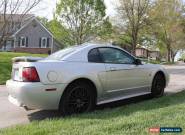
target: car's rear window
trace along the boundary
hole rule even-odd
[[[64,57],[70,54],[76,50],[76,48],[74,47],[69,47],[71,48],[67,48],[54,53],[44,59],[48,60],[60,60]]]

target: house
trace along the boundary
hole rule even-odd
[[[149,51],[149,57],[154,60],[160,60],[161,58],[160,52],[158,51]]]
[[[144,48],[140,47],[141,48],[136,48],[135,53],[137,57],[146,58],[148,58],[149,54],[149,50],[148,50]]]
[[[160,60],[161,56],[159,51],[152,51],[145,48],[139,47],[141,48],[136,48],[136,56],[138,57],[145,58],[149,58],[155,60]]]
[[[39,53],[52,53],[60,49],[60,43],[55,40],[52,33],[33,15],[28,14],[28,15],[15,14],[11,16],[11,20],[8,21],[9,25],[11,25],[11,27],[8,27],[7,30],[8,31],[6,36],[8,37],[4,43],[2,48],[0,48],[1,51],[7,51],[20,52]],[[2,15],[0,15],[0,29],[2,26],[3,22]],[[0,33],[0,37],[1,35],[3,33]]]

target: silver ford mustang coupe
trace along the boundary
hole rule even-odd
[[[8,98],[10,102],[18,106],[33,109],[54,110],[58,109],[63,115],[69,115],[75,113],[80,113],[92,110],[97,105],[107,103],[141,95],[150,94],[154,97],[159,97],[163,95],[164,89],[167,85],[169,81],[169,76],[164,68],[159,65],[147,64],[142,63],[141,61],[124,50],[118,47],[110,45],[95,44],[91,43],[87,43],[82,45],[67,48],[57,52],[44,59],[39,58],[23,57],[13,59],[12,76],[11,80],[8,80],[6,84],[9,94]]]

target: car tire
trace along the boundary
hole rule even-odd
[[[77,114],[92,111],[94,109],[95,105],[95,100],[96,98],[92,88],[90,85],[84,82],[76,82],[71,84],[70,84],[64,92],[62,97],[61,98],[59,109],[60,113],[64,116],[67,116],[73,114]]]
[[[152,84],[151,93],[152,97],[160,97],[164,95],[165,81],[164,75],[160,73],[157,73],[154,78]]]

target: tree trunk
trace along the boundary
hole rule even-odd
[[[176,57],[172,57],[172,63],[174,63],[174,58]]]
[[[131,54],[135,56],[136,56],[136,52],[135,52],[137,44],[137,33],[134,33],[134,35],[132,35],[132,47]]]
[[[170,44],[167,44],[167,62],[171,62],[171,49]]]
[[[171,57],[173,64],[175,61],[175,57],[177,53],[178,52],[175,52],[171,51]]]
[[[135,49],[136,51],[136,46],[133,42],[132,47],[131,54],[135,56],[136,54]]]

